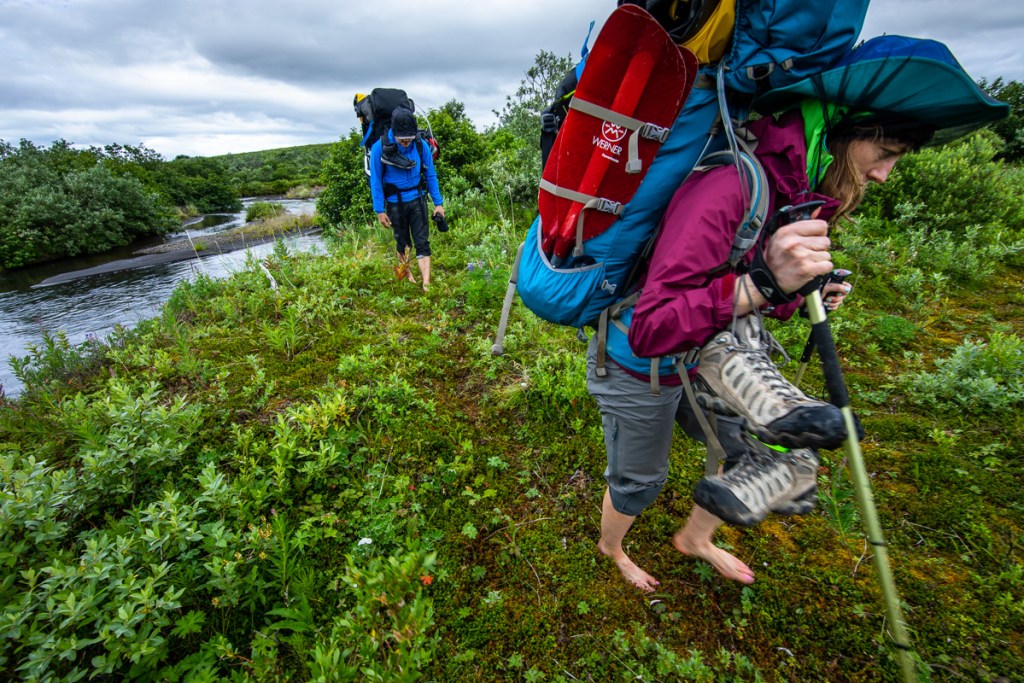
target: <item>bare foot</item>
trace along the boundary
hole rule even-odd
[[[707,562],[725,578],[749,585],[754,582],[754,573],[747,565],[733,555],[709,542],[703,543],[695,543],[688,539],[681,528],[673,537],[672,542],[674,547],[680,552],[686,555],[696,557]]]
[[[620,549],[616,552],[610,551],[604,546],[603,541],[599,541],[597,545],[599,552],[613,560],[627,582],[645,592],[653,592],[660,584],[656,579],[640,568]]]

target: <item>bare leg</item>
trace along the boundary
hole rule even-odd
[[[712,539],[716,530],[723,522],[707,510],[695,505],[685,525],[672,537],[673,546],[683,554],[700,558],[707,562],[725,578],[748,584],[754,583],[754,572],[744,563],[733,555],[713,544]]]
[[[396,273],[400,279],[404,279],[416,284],[416,280],[409,263],[408,248],[405,253],[398,252],[398,260],[399,264],[396,268]]]
[[[422,281],[422,286],[424,291],[428,291],[430,283],[430,256],[417,257],[417,261]]]
[[[622,547],[622,540],[636,518],[617,512],[612,505],[609,491],[606,489],[602,506],[601,537],[597,545],[599,551],[614,561],[625,579],[631,584],[646,592],[652,592],[659,583],[656,579],[638,567],[625,553]]]

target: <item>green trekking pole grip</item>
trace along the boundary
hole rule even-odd
[[[916,683],[918,680],[896,586],[888,560],[886,548],[858,438],[858,431],[849,401],[849,396],[824,309],[820,290],[816,287],[806,294],[807,309],[812,326],[814,345],[818,350],[831,402],[838,407],[843,415],[847,431],[845,446],[848,463],[855,485],[855,495],[863,518],[868,541],[874,548],[874,564],[881,586],[892,637],[898,652],[898,657],[904,683]]]

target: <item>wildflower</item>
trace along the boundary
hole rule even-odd
[[[267,559],[267,553],[262,551],[258,554],[259,560],[263,560]]]
[[[212,598],[211,602],[214,607],[218,607],[219,605],[219,598],[215,597],[213,598]]]
[[[424,586],[428,586],[432,584],[434,579],[431,575],[425,574],[420,577],[420,580]]]
[[[411,484],[408,487],[408,488],[410,491],[414,491],[415,489],[415,485]]]
[[[363,537],[359,540],[357,544],[359,546],[372,544],[373,543],[372,539]]]

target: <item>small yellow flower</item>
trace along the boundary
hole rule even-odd
[[[211,602],[214,607],[218,607],[219,605],[219,598],[215,597],[213,598],[212,598]]]
[[[261,551],[258,556],[260,560],[264,560],[267,559],[267,555],[266,552]]]

